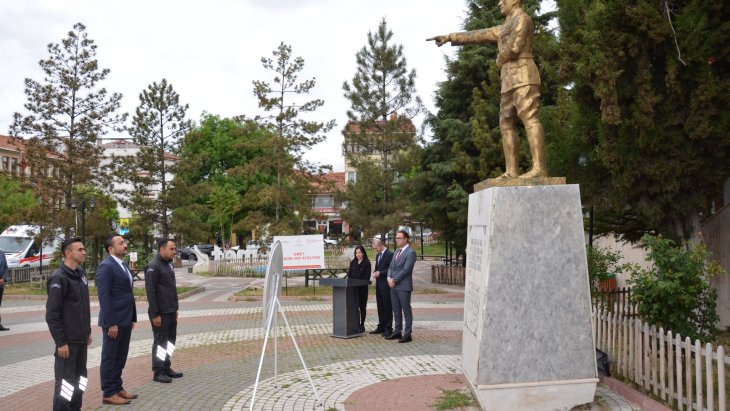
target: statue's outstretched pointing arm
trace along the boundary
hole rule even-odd
[[[427,41],[435,41],[435,44],[439,47],[448,42],[454,46],[472,44],[498,43],[501,26],[498,26],[485,29],[466,32],[452,33],[444,35],[435,36],[427,39]]]

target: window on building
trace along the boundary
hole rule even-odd
[[[333,197],[330,195],[326,196],[318,196],[314,198],[314,208],[334,208],[334,204]]]
[[[2,159],[2,166],[1,164],[2,169],[0,169],[4,172],[10,171],[9,170],[9,157],[3,156]]]
[[[329,223],[329,230],[330,234],[342,234],[343,232],[343,225],[342,220],[330,220]]]
[[[356,182],[356,172],[354,171],[349,171],[351,172],[347,172],[347,177],[346,182],[348,183],[352,182],[352,183]]]

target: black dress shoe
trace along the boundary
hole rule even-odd
[[[371,334],[383,334],[385,329],[377,328],[376,329],[368,333]]]
[[[383,337],[387,340],[392,340],[399,339],[399,341],[402,337],[403,336],[399,333],[391,333],[390,335]]]
[[[6,331],[10,330],[9,328],[5,327],[1,324],[0,325],[0,331]]]
[[[407,343],[412,341],[412,337],[410,335],[402,338],[397,342],[401,343]]]
[[[360,325],[358,329],[359,333],[364,333],[365,331],[365,327],[362,325]]]
[[[154,381],[162,383],[171,383],[172,381],[172,379],[167,375],[163,373],[158,373],[160,374],[155,374],[153,378]]]
[[[183,377],[183,373],[179,372],[175,372],[174,370],[170,369],[166,371],[166,375],[171,378],[179,378]]]

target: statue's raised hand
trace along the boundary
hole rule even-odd
[[[441,35],[439,36],[435,36],[427,39],[426,41],[435,41],[435,44],[440,47],[444,44],[450,41],[449,36],[450,35]]]

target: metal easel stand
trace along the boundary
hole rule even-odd
[[[288,332],[294,345],[300,360],[317,400],[319,406],[322,407],[323,403],[318,393],[306,364],[289,323],[286,317],[285,312],[279,300],[279,296],[275,294],[270,303],[269,312],[269,317],[267,320],[267,326],[255,383],[249,410],[253,411],[257,391],[269,336],[272,330],[272,322],[274,326],[274,386],[278,388],[278,317],[276,313],[280,313],[285,323]],[[280,274],[276,273],[276,284],[274,290],[278,289],[280,278]]]

